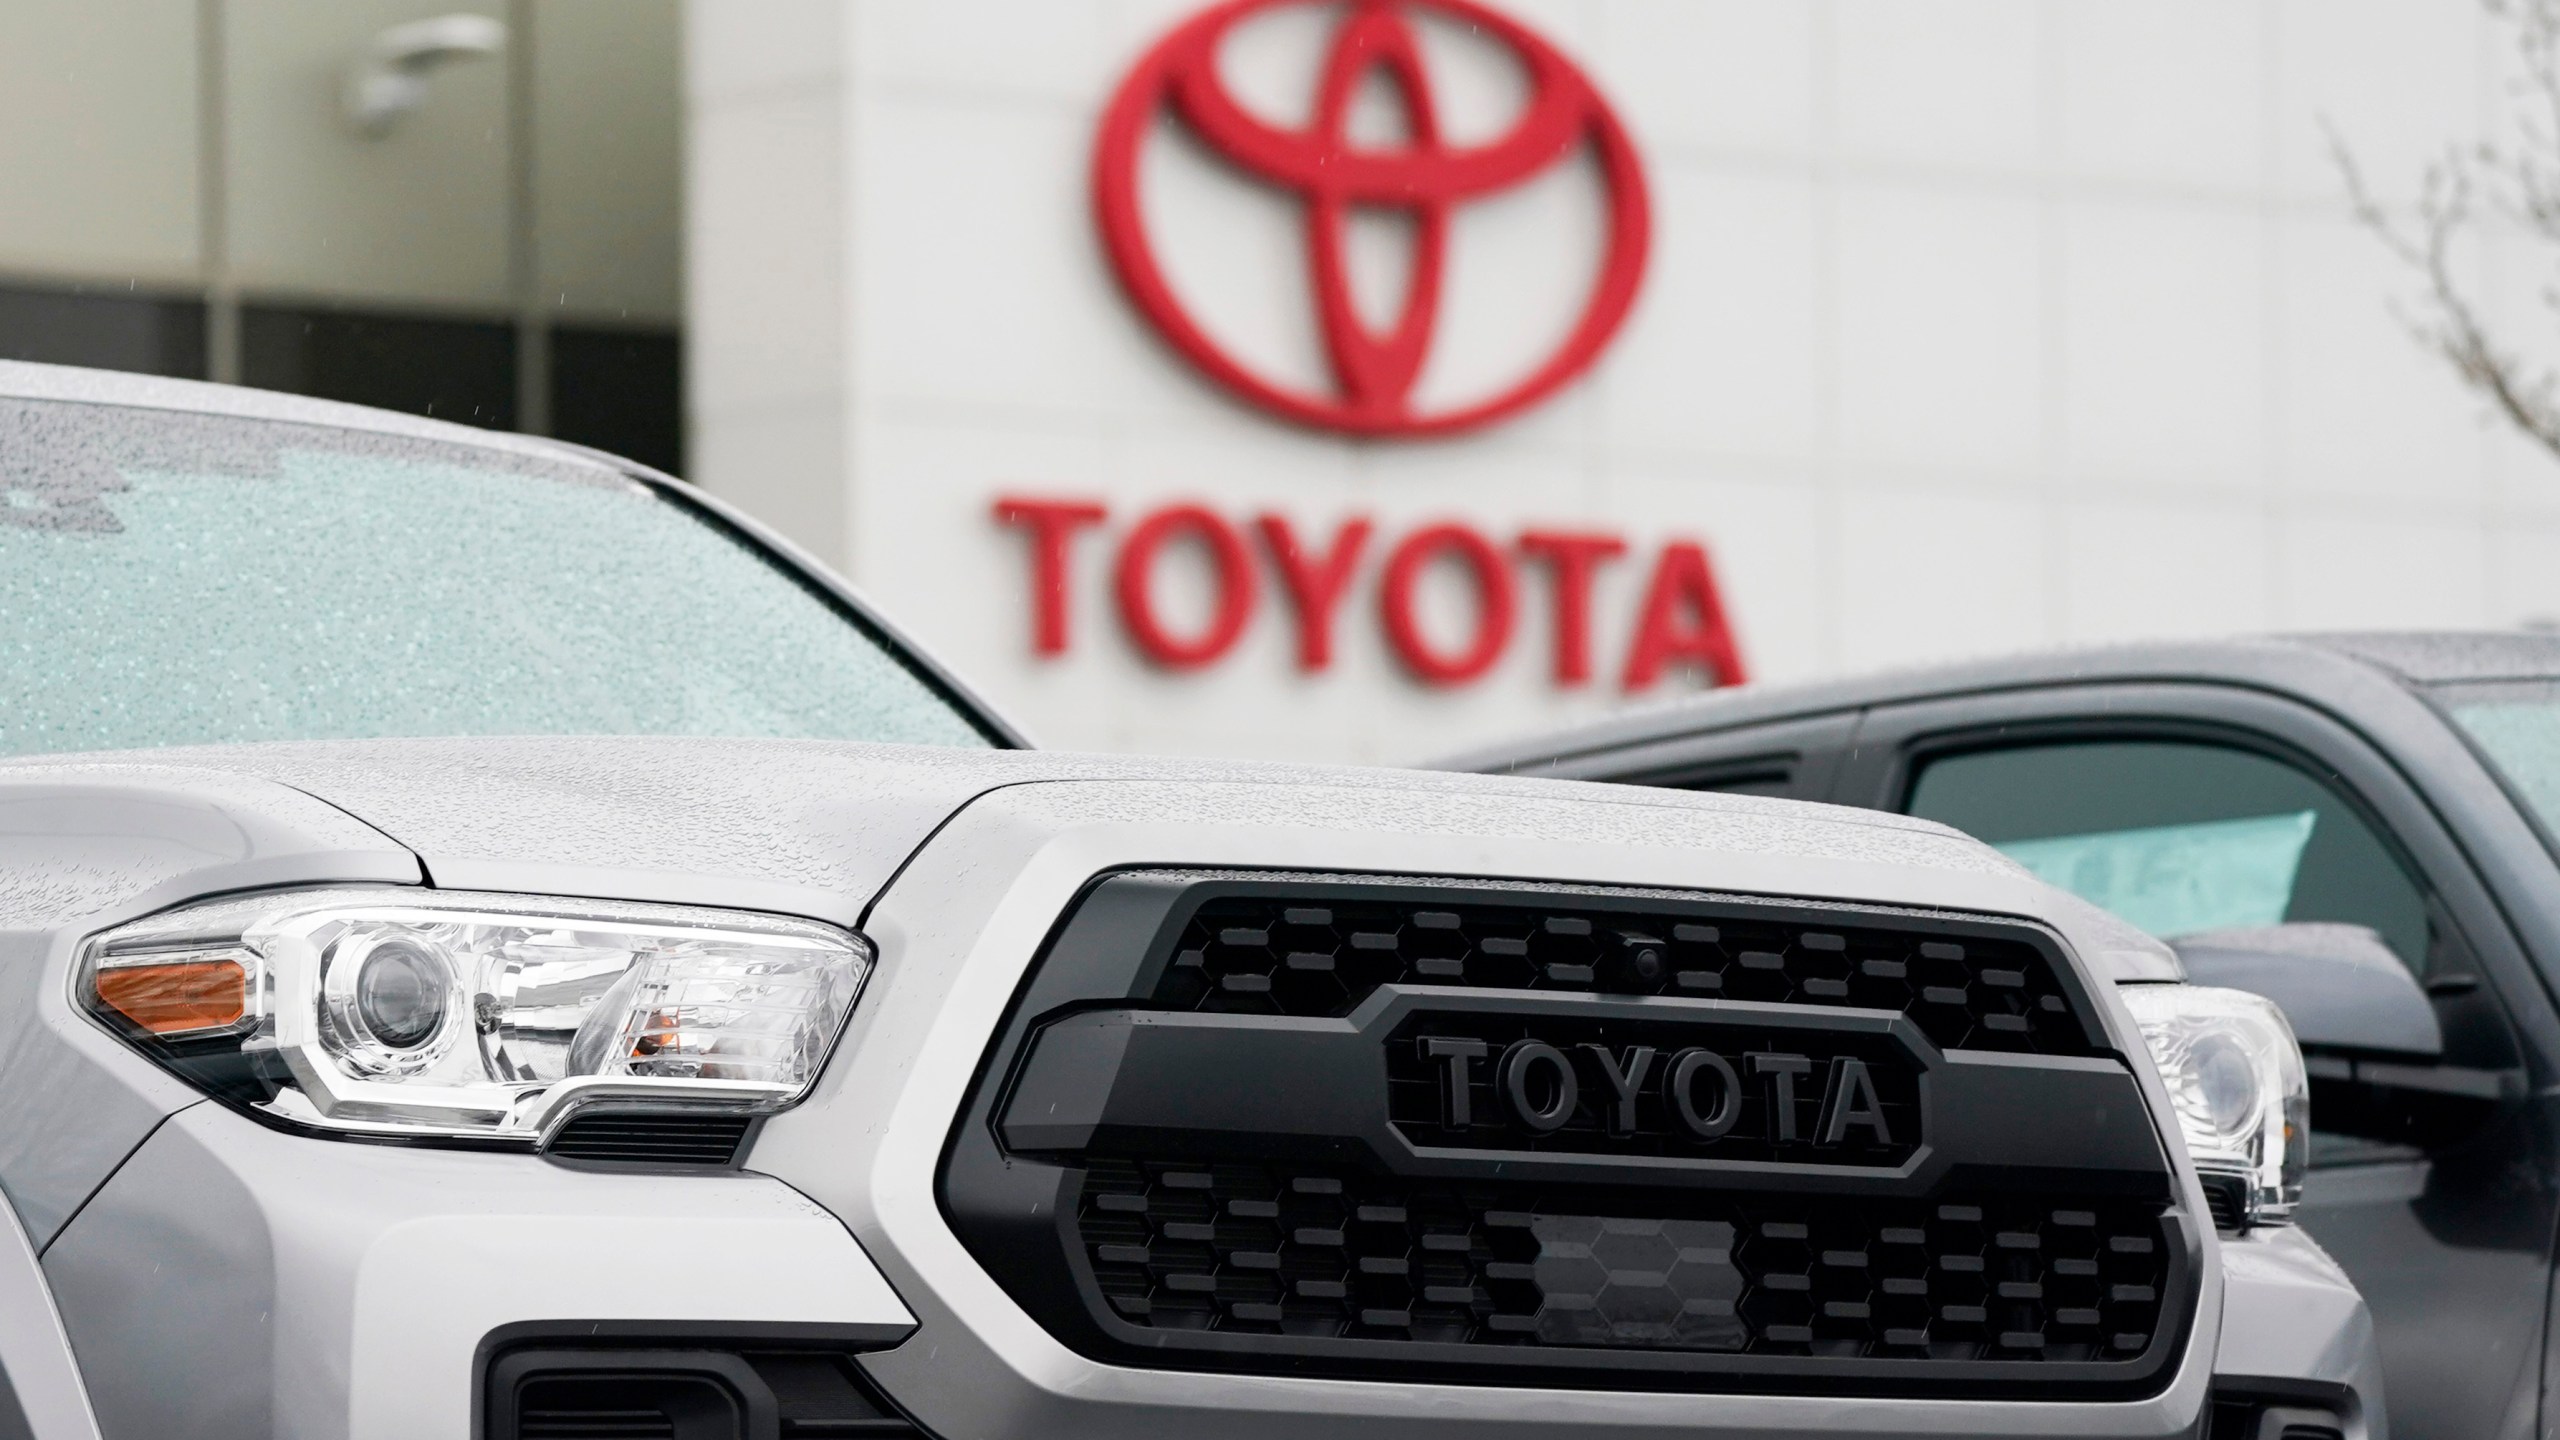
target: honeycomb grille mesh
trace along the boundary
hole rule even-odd
[[[1568,905],[1305,899],[1283,896],[1223,896],[1204,902],[1188,921],[1154,998],[1158,1004],[1205,1011],[1316,1016],[1345,1015],[1381,984],[1438,985],[1632,995],[1674,995],[1901,1011],[1941,1048],[2067,1055],[2095,1053],[2042,953],[2019,941],[1969,936],[1960,939],[1881,928],[1572,908]]]
[[[1081,1186],[1076,1225],[1101,1291],[1120,1319],[1149,1328],[1411,1342],[1947,1360],[2125,1360],[2141,1354],[2160,1322],[2168,1253],[2157,1208],[2123,1202],[1984,1197],[1968,1202],[1595,1193],[1533,1186],[1441,1187],[1297,1168],[1096,1163]]]

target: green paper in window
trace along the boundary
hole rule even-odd
[[[2176,935],[2226,927],[2273,925],[2284,921],[2304,851],[2313,830],[2315,811],[2304,810],[2285,814],[2001,842],[1996,847],[2043,880],[2087,900],[2156,935]]]

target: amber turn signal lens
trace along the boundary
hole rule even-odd
[[[234,959],[191,960],[106,966],[95,973],[96,994],[102,1004],[154,1036],[171,1037],[224,1029],[238,1024],[248,1012],[248,969]]]

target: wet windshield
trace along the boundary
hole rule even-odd
[[[0,400],[0,755],[239,741],[400,736],[611,734],[829,738],[963,745],[991,743],[969,719],[840,606],[695,509],[597,464],[319,427],[81,404]]]
[[[2560,837],[2560,681],[2523,681],[2438,687],[2436,697],[2467,733],[2550,836]]]

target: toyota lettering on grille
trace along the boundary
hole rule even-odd
[[[1844,1167],[1893,1166],[1911,1155],[1924,1131],[1923,1079],[1930,1051],[1898,1018],[1720,1001],[1643,1001],[1509,996],[1472,999],[1456,1010],[1442,991],[1384,1032],[1388,1114],[1396,1134],[1419,1151],[1506,1151]]]
[[[1895,1143],[1873,1071],[1865,1059],[1841,1054],[1820,1067],[1819,1118],[1808,1133],[1800,1125],[1800,1103],[1818,1073],[1815,1057],[1780,1051],[1756,1051],[1739,1056],[1742,1066],[1711,1049],[1693,1045],[1669,1052],[1642,1043],[1618,1048],[1588,1041],[1566,1050],[1533,1037],[1514,1041],[1495,1054],[1490,1042],[1470,1035],[1422,1035],[1417,1042],[1424,1057],[1441,1063],[1444,1128],[1470,1132],[1478,1122],[1475,1094],[1479,1064],[1490,1060],[1494,1091],[1508,1123],[1533,1135],[1550,1135],[1573,1121],[1588,1096],[1608,1135],[1637,1137],[1652,1090],[1681,1134],[1704,1143],[1732,1134],[1745,1111],[1747,1074],[1762,1084],[1773,1143],[1839,1147],[1857,1135],[1883,1147]]]
[[[1703,1177],[1806,1173],[1909,1183],[1929,1152],[1929,1078],[1947,1062],[1906,1018],[1892,1014],[1720,1000],[1634,999],[1387,985],[1343,1018],[1093,1010],[1056,1016],[1037,1035],[998,1129],[1015,1152],[1151,1155],[1168,1147],[1240,1160],[1353,1158],[1400,1175],[1513,1176],[1535,1172],[1615,1184],[1676,1172]]]

